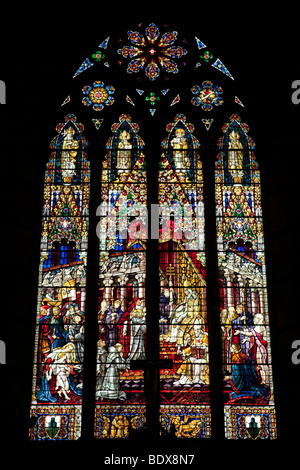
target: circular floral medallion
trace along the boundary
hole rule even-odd
[[[94,110],[99,111],[103,109],[105,105],[112,105],[114,102],[113,94],[116,89],[112,86],[104,86],[104,83],[100,81],[95,81],[92,86],[85,86],[82,90],[85,96],[82,101],[85,106],[91,106],[92,104]]]

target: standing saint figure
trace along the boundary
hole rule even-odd
[[[187,156],[188,145],[186,140],[185,133],[184,129],[178,128],[175,132],[175,137],[171,141],[171,145],[174,150],[174,160],[176,172],[182,173],[190,166],[190,162]]]
[[[129,141],[130,135],[125,129],[120,135],[120,140],[118,144],[117,159],[117,168],[119,173],[129,173],[129,171],[131,167],[131,152],[132,146]]]
[[[229,136],[229,141],[228,160],[228,169],[232,176],[235,183],[241,183],[243,175],[243,148],[242,144],[239,139],[239,135],[236,131],[232,131]]]

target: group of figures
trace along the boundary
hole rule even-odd
[[[233,389],[227,402],[233,402],[237,401],[247,403],[267,403],[270,396],[270,375],[267,350],[268,346],[266,327],[264,323],[264,317],[260,312],[253,315],[241,305],[239,304],[235,307],[230,307],[221,311],[221,325],[223,353],[224,381],[230,383],[230,389]],[[229,390],[225,385],[225,391]]]
[[[204,321],[203,299],[195,287],[186,282],[185,286],[179,290],[180,301],[177,301],[178,295],[174,292],[174,288],[164,288],[160,298],[160,347],[162,357],[166,358],[172,356],[174,363],[174,368],[172,372],[168,372],[164,371],[161,378],[163,383],[163,378],[168,379],[173,378],[172,386],[177,387],[196,384],[209,385],[208,350],[208,334],[206,325]]]
[[[109,307],[107,301],[103,298],[98,318],[99,326],[99,339],[97,345],[97,370],[96,393],[96,399],[101,401],[105,400],[131,400],[120,386],[120,371],[123,371],[123,378],[127,376],[127,379],[140,377],[141,372],[137,371],[136,377],[130,366],[131,360],[146,360],[146,354],[145,340],[146,330],[146,311],[140,299],[135,299],[129,308],[123,311],[121,307],[121,300],[114,301]]]
[[[36,398],[38,403],[43,402],[51,403],[60,402],[66,402],[70,400],[75,403],[81,402],[78,398],[82,396],[82,378],[84,351],[84,313],[79,307],[78,303],[73,302],[63,305],[64,313],[63,314],[61,306],[53,306],[47,302],[41,306],[41,315],[39,321],[40,330],[39,343],[39,373],[37,377],[37,383]]]
[[[217,205],[216,209],[220,283],[221,301],[221,311],[220,316],[223,366],[225,403],[267,404],[271,397],[271,381],[269,347],[269,337],[264,248],[263,238],[259,171],[253,150],[254,144],[248,134],[248,126],[242,124],[238,116],[233,115],[229,123],[223,127],[224,136],[219,141],[220,151],[216,165],[217,171],[216,197]]]

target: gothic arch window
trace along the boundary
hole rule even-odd
[[[244,105],[236,95],[234,77],[218,56],[195,35],[152,23],[138,26],[126,32],[104,38],[75,68],[71,81],[69,95],[59,104],[57,134],[52,141],[45,175],[35,341],[31,412],[34,423],[30,430],[30,440],[77,440],[86,432],[82,425],[85,403],[93,403],[92,435],[98,439],[125,439],[144,429],[179,438],[200,439],[222,434],[229,439],[275,439],[276,428],[261,198],[260,174],[254,153],[254,143],[250,137]],[[224,425],[223,429],[213,418],[221,407]],[[215,287],[219,295],[211,302]],[[86,336],[94,324],[94,335]],[[87,155],[87,139],[89,143],[89,163]]]

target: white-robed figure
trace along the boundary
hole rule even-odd
[[[131,324],[130,333],[130,351],[128,357],[129,360],[143,360],[146,358],[145,349],[146,319],[145,317],[146,313],[146,309],[141,305],[141,301],[138,299],[136,306],[132,311],[130,315]]]
[[[105,340],[101,339],[100,338],[97,344],[97,368],[96,389],[96,394],[95,392],[96,399],[98,398],[100,393],[101,393],[102,387],[103,382],[106,370],[106,362],[108,354],[106,347],[105,349],[106,344]],[[102,303],[103,305],[103,300]]]
[[[187,279],[184,283],[184,294],[185,296],[183,301],[175,307],[174,312],[172,316],[170,325],[169,334],[164,341],[171,342],[175,342],[177,346],[177,354],[179,354],[181,347],[186,345],[187,340],[191,341],[193,336],[193,325],[197,312],[199,308],[199,299],[195,291],[188,287],[190,283]]]
[[[208,333],[204,331],[203,321],[199,319],[195,321],[194,327],[195,337],[191,349],[191,356],[190,360],[193,366],[193,383],[205,384],[209,384],[208,361]]]
[[[126,393],[120,389],[120,370],[128,371],[128,365],[123,357],[122,346],[120,343],[116,343],[114,346],[110,346],[109,349],[106,361],[106,370],[104,378],[102,385],[102,389],[99,391],[97,396],[102,399],[117,400],[126,401]]]

